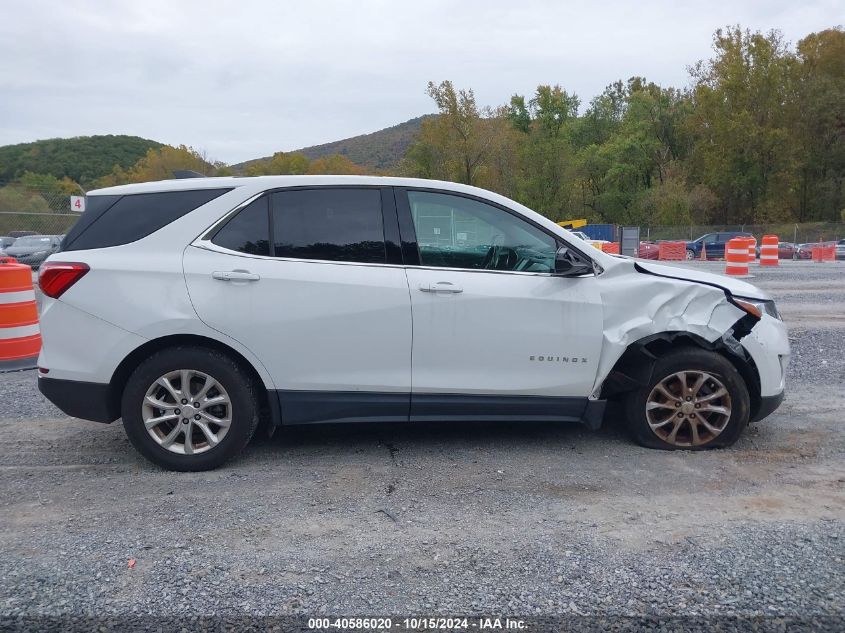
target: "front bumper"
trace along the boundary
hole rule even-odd
[[[771,414],[780,406],[783,401],[785,396],[785,392],[774,395],[761,397],[760,405],[756,413],[751,419],[751,421],[758,421],[762,420]]]
[[[39,391],[67,415],[97,422],[110,423],[119,417],[117,402],[113,402],[110,386],[105,384],[50,378],[39,376],[38,381]]]

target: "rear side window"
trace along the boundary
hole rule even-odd
[[[306,190],[291,190],[274,193],[272,201],[273,237],[276,257],[370,263],[386,263],[386,255],[380,191],[376,189],[325,188]]]
[[[88,207],[76,226],[69,232],[63,246],[64,250],[80,250],[122,245],[142,239],[195,209],[231,190],[231,188],[137,194],[118,196],[91,196],[88,201]]]
[[[269,255],[269,205],[267,196],[261,196],[242,209],[221,228],[211,240],[216,245],[232,250],[255,255]]]

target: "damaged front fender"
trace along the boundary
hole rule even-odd
[[[688,342],[706,348],[724,348],[734,355],[745,358],[746,354],[737,340],[748,332],[756,320],[732,302],[730,293],[716,284],[667,276],[653,273],[636,265],[632,260],[625,260],[605,270],[598,279],[604,312],[604,338],[597,375],[592,394],[593,398],[606,397],[609,391],[627,390],[650,378],[652,363],[648,363],[648,343],[658,340],[673,342],[679,337],[685,337]],[[613,371],[627,351],[636,345],[637,358],[629,357],[623,360],[624,371]],[[605,390],[605,383],[613,372],[612,384]]]

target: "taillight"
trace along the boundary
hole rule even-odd
[[[49,297],[54,298],[58,298],[90,270],[89,266],[84,263],[62,262],[47,262],[41,265],[39,272],[39,286],[43,293]]]

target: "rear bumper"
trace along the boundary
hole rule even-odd
[[[781,404],[785,396],[785,392],[774,395],[761,397],[761,401],[760,406],[756,413],[753,417],[751,421],[759,421],[765,418],[775,411]]]
[[[38,382],[39,391],[68,416],[99,422],[108,423],[115,421],[119,416],[119,411],[116,403],[112,402],[110,386],[106,384],[39,377]]]

